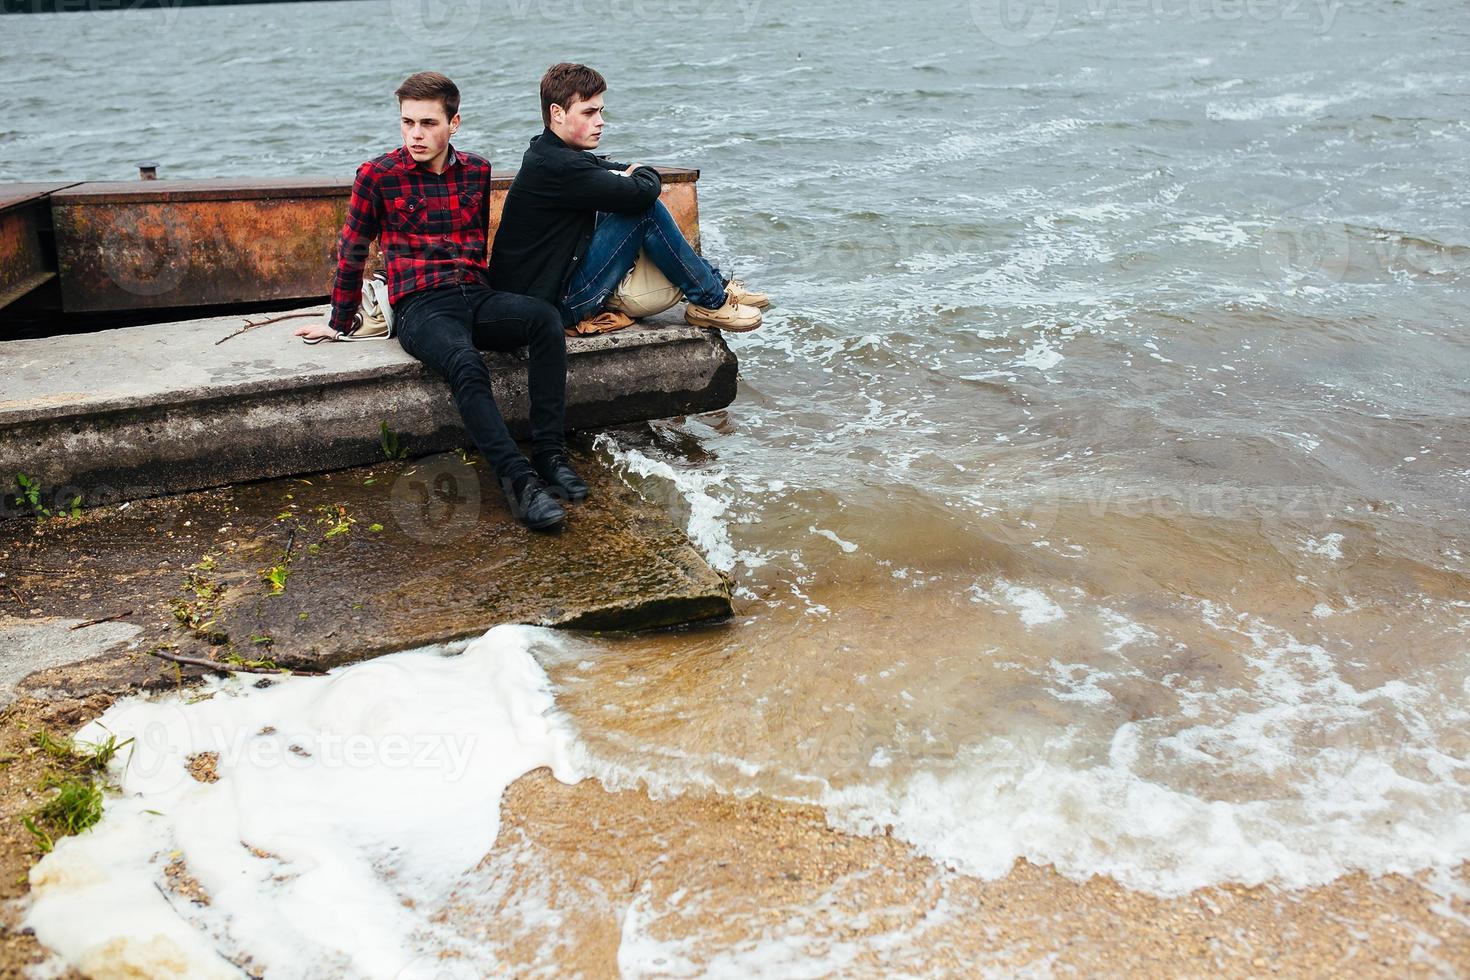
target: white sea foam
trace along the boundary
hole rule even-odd
[[[855,543],[849,542],[841,538],[833,531],[826,529],[820,529],[814,526],[810,526],[808,531],[815,534],[830,540],[836,544],[846,553],[852,553],[856,551],[858,547]]]
[[[651,457],[634,447],[623,447],[607,434],[599,434],[594,442],[596,447],[609,453],[622,468],[640,477],[666,480],[686,502],[690,511],[685,531],[710,563],[717,569],[727,571],[735,566],[737,557],[724,516],[729,505],[729,494],[716,494],[714,490],[723,486],[726,472],[721,468],[710,470],[678,470],[668,463]]]
[[[336,670],[324,678],[286,677],[263,689],[228,681],[214,683],[188,702],[179,696],[121,701],[77,736],[94,742],[110,733],[134,741],[113,764],[124,794],[108,801],[103,818],[92,831],[62,840],[34,869],[27,922],[42,942],[89,975],[103,963],[152,976],[239,976],[227,959],[248,954],[273,977],[344,975],[368,977],[432,976],[442,963],[424,950],[453,949],[476,973],[495,967],[486,955],[435,924],[429,913],[496,840],[503,788],[524,772],[546,765],[564,782],[578,778],[569,756],[572,734],[556,713],[547,681],[530,650],[562,643],[552,632],[529,627],[498,626],[453,657],[435,649],[403,653]],[[166,894],[163,869],[177,856],[210,896],[208,907]],[[197,782],[186,771],[192,755],[217,752],[218,782]]]
[[[1198,218],[1172,229],[1171,233],[1177,241],[1192,241],[1236,247],[1253,245],[1256,239],[1246,222],[1223,219],[1216,216],[1208,216]]]
[[[937,878],[938,897],[920,905],[875,906],[864,900],[864,889],[875,872],[865,869],[840,876],[806,904],[775,920],[762,907],[755,910],[720,908],[721,932],[743,938],[717,943],[705,929],[690,928],[682,908],[699,900],[698,896],[656,905],[648,882],[637,891],[623,918],[617,964],[621,978],[770,978],[774,980],[804,980],[837,976],[933,976],[961,955],[966,975],[982,980],[1011,980],[1054,975],[1055,953],[1037,953],[1026,943],[1007,944],[1004,937],[991,935],[993,952],[957,951],[948,945],[966,916],[948,896],[948,875]]]
[[[1014,608],[1022,622],[1029,627],[1054,622],[1064,618],[1066,613],[1059,605],[1044,593],[1035,588],[1018,585],[999,579],[988,590],[976,585],[970,587],[969,594],[972,601],[989,603]]]
[[[1334,561],[1340,560],[1343,556],[1340,545],[1344,539],[1344,534],[1333,532],[1325,535],[1320,539],[1310,538],[1306,539],[1303,544],[1304,551],[1324,557]]]
[[[1446,751],[1447,737],[1470,723],[1470,711],[1443,693],[1395,679],[1371,689],[1357,689],[1342,678],[1328,652],[1256,619],[1205,602],[1200,613],[1210,627],[1248,644],[1249,684],[1210,690],[1178,677],[1172,682],[1182,710],[1176,714],[1116,724],[1102,758],[1095,751],[1100,735],[1080,721],[1058,729],[1010,733],[969,746],[951,766],[917,769],[897,791],[884,782],[826,791],[822,801],[837,826],[869,833],[885,826],[933,858],[976,876],[1003,877],[1018,857],[1053,866],[1068,876],[1110,875],[1128,887],[1168,896],[1226,881],[1308,887],[1356,870],[1379,874],[1451,869],[1470,856],[1470,762]],[[1052,662],[1055,698],[1107,705],[1106,673],[1085,665]]]
[[[1112,695],[1105,689],[1098,686],[1099,682],[1114,677],[1110,672],[1096,669],[1086,664],[1064,664],[1054,659],[1050,663],[1053,674],[1053,678],[1059,689],[1054,688],[1050,693],[1060,701],[1076,701],[1092,703],[1103,703],[1113,700]]]
[[[1348,100],[1340,97],[1315,97],[1294,93],[1286,93],[1281,95],[1230,102],[1209,103],[1206,108],[1206,118],[1222,121],[1248,121],[1271,117],[1313,117],[1324,108]]]
[[[1046,371],[1060,363],[1064,358],[1060,352],[1051,346],[1045,338],[1040,338],[1022,356],[1013,362],[1014,366],[1035,368],[1040,371]]]

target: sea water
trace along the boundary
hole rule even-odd
[[[699,166],[703,249],[723,268],[775,296],[761,331],[725,338],[741,360],[740,394],[728,410],[598,439],[599,452],[633,487],[663,505],[736,586],[737,618],[724,630],[615,641],[540,661],[579,774],[668,796],[696,788],[817,803],[840,828],[892,834],[967,875],[1002,875],[1017,857],[1165,896],[1224,881],[1309,885],[1347,874],[1451,868],[1470,856],[1470,386],[1470,216],[1463,191],[1469,146],[1470,30],[1457,3],[1120,4],[1041,0],[1009,15],[988,1],[892,3],[363,2],[6,18],[0,56],[0,176],[21,180],[129,177],[139,159],[158,160],[166,177],[346,174],[398,140],[390,90],[410,70],[441,68],[465,90],[459,142],[509,170],[539,123],[534,79],[553,60],[588,60],[610,78],[605,149],[619,160]]]

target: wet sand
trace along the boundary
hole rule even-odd
[[[652,801],[644,792],[607,792],[592,780],[566,787],[541,769],[518,780],[505,796],[500,840],[471,881],[499,899],[492,915],[477,898],[467,898],[452,912],[527,969],[551,959],[561,970],[614,975],[620,938],[644,952],[623,962],[641,975],[684,975],[714,967],[792,976],[1038,974],[1213,976],[1449,976],[1470,971],[1470,901],[1444,902],[1414,879],[1354,875],[1305,892],[1222,886],[1167,900],[1125,890],[1107,878],[1077,882],[1021,861],[1004,878],[988,882],[945,870],[895,839],[858,837],[829,829],[820,810],[757,798],[691,797]],[[550,948],[515,939],[520,923],[549,899],[565,918]],[[1470,884],[1470,865],[1460,866],[1458,880]]]
[[[497,956],[513,975],[632,976],[679,976],[752,971],[785,976],[1111,975],[1230,976],[1458,976],[1470,971],[1470,900],[1444,900],[1416,879],[1354,875],[1304,892],[1222,885],[1168,900],[1132,892],[1105,878],[1078,882],[1021,861],[1001,880],[985,881],[944,869],[893,838],[852,836],[829,828],[820,809],[766,799],[697,795],[655,800],[642,791],[609,792],[592,780],[566,786],[539,769],[514,783],[503,800],[503,823],[496,847],[461,881],[436,917]],[[109,696],[86,699],[20,700],[0,720],[0,833],[4,899],[25,895],[25,873],[39,854],[18,820],[32,805],[46,761],[29,743],[33,730],[69,731],[105,709]],[[21,909],[7,901],[0,947],[0,976],[17,976],[46,955],[31,937],[15,932]],[[159,884],[190,898],[187,875],[171,875]],[[1470,865],[1459,867],[1459,886],[1470,891]]]

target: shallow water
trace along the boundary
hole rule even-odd
[[[0,56],[0,178],[128,178],[137,160],[158,159],[165,177],[345,173],[397,139],[389,91],[403,73],[430,66],[450,72],[466,91],[462,144],[511,169],[536,126],[534,78],[553,59],[587,59],[610,76],[608,150],[620,158],[701,167],[702,235],[709,255],[777,298],[761,332],[728,338],[741,359],[742,392],[729,411],[601,441],[601,452],[646,494],[665,503],[739,588],[739,617],[728,629],[598,643],[597,653],[545,664],[580,737],[581,765],[610,783],[676,793],[692,785],[818,802],[845,828],[882,828],[973,874],[1003,874],[1016,856],[1166,894],[1221,880],[1318,882],[1358,867],[1376,873],[1455,864],[1470,856],[1470,424],[1470,225],[1464,193],[1470,30],[1459,5],[1155,3],[1037,0],[1028,19],[999,20],[991,0],[889,4],[423,2],[362,2],[6,18]]]

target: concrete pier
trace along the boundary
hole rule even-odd
[[[31,691],[120,691],[178,680],[178,669],[147,652],[171,652],[218,664],[260,661],[298,669],[319,669],[408,647],[468,638],[498,622],[519,622],[591,630],[638,630],[717,620],[731,615],[730,587],[659,508],[647,504],[592,453],[583,432],[723,408],[736,397],[737,361],[719,334],[686,326],[678,311],[611,335],[569,338],[567,426],[573,431],[574,463],[593,488],[559,535],[533,534],[516,523],[484,462],[452,450],[472,448],[447,384],[389,339],[304,345],[293,330],[325,315],[327,307],[180,320],[201,304],[314,302],[328,290],[348,186],[340,180],[218,180],[11,188],[0,200],[0,301],[21,296],[0,318],[0,707],[22,686]],[[495,397],[515,436],[527,435],[528,395],[524,352],[487,355]],[[698,243],[697,171],[664,168],[664,200],[690,242]],[[96,332],[4,341],[3,327],[21,308],[66,327],[97,326]],[[494,181],[489,218],[492,236],[510,177]],[[171,321],[128,327],[141,309]],[[21,474],[38,499],[19,499]]]
[[[22,473],[40,485],[46,505],[56,511],[80,494],[85,506],[371,463],[384,458],[382,428],[385,424],[410,456],[468,446],[468,439],[446,383],[401,350],[396,340],[303,344],[292,331],[311,320],[296,317],[244,330],[265,314],[157,324],[74,335],[0,343],[0,478],[6,485],[4,517],[28,512],[13,505],[15,475]],[[590,429],[720,409],[734,400],[737,362],[719,334],[686,326],[676,313],[601,337],[569,338],[568,428]],[[528,407],[525,364],[521,355],[488,354],[497,402],[515,434],[525,436]]]

